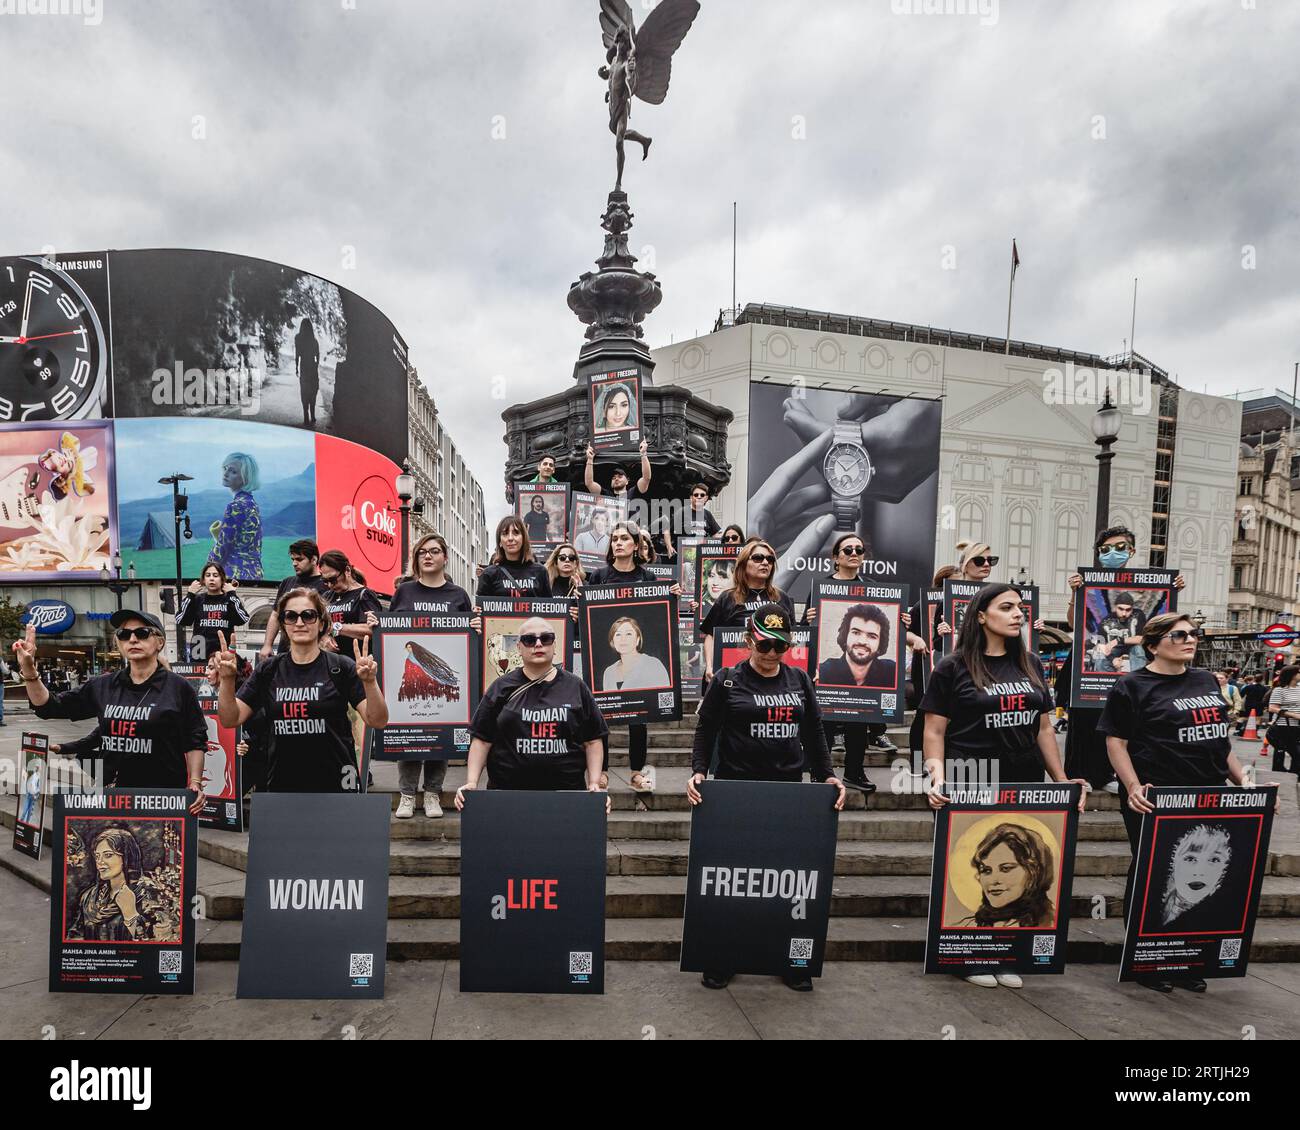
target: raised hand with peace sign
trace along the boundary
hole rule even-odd
[[[370,653],[370,637],[358,637],[356,644],[357,657],[355,662],[357,677],[367,686],[375,684],[377,677],[377,663],[375,659]]]

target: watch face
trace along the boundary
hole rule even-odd
[[[833,492],[842,495],[857,495],[865,489],[870,479],[872,471],[865,449],[857,444],[833,443],[824,462],[824,474]]]
[[[99,415],[108,352],[98,315],[80,287],[65,273],[33,257],[0,260],[0,422],[76,419]]]

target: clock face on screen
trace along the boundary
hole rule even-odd
[[[865,452],[859,445],[836,443],[831,446],[824,463],[824,473],[833,490],[840,494],[857,494],[864,490],[871,477],[872,469]]]
[[[107,352],[103,329],[96,313],[83,291],[67,274],[36,258],[0,258],[0,422],[76,419],[99,415],[105,376]]]

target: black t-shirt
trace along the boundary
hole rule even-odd
[[[280,599],[287,593],[297,588],[306,588],[323,594],[328,604],[330,596],[330,591],[318,572],[309,578],[301,578],[295,573],[282,581],[278,587],[273,607],[278,607]],[[287,635],[281,627],[278,633],[277,651],[282,652],[287,651],[289,646]]]
[[[728,589],[721,593],[700,625],[701,634],[711,636],[715,628],[742,628],[747,626],[750,615],[767,603],[776,603],[785,609],[790,618],[791,624],[795,621],[793,604],[789,596],[784,592],[780,593],[776,601],[772,602],[761,596],[757,596],[741,605],[735,601],[734,589]]]
[[[331,592],[327,597],[331,617],[334,625],[339,654],[355,659],[356,638],[339,634],[338,630],[341,626],[362,624],[366,623],[366,612],[372,612],[378,615],[383,611],[377,596],[364,586],[359,586],[345,592]]]
[[[829,685],[851,686],[856,685],[875,688],[894,688],[897,682],[896,661],[891,659],[873,659],[868,668],[863,683],[857,683],[855,675],[847,659],[841,656],[828,658],[819,664],[818,673],[819,682]]]
[[[691,537],[713,537],[721,528],[716,519],[706,507],[699,510],[692,509],[685,511],[684,525],[685,529],[684,536]]]
[[[1148,667],[1120,676],[1112,687],[1097,727],[1099,733],[1128,740],[1128,752],[1141,783],[1162,786],[1221,786],[1228,778],[1228,758],[1231,751],[1229,710],[1215,677],[1207,671],[1192,668],[1179,675],[1161,675]]]
[[[550,519],[548,513],[544,511],[539,512],[531,509],[524,514],[522,519],[526,529],[530,542],[544,542],[548,540],[548,532]]]
[[[156,788],[185,788],[189,780],[185,753],[194,750],[206,750],[208,733],[195,688],[185,679],[159,666],[151,677],[140,685],[132,682],[127,669],[94,677],[78,688],[52,696],[43,706],[33,708],[36,716],[43,719],[64,718],[74,721],[94,717],[98,720],[100,753],[117,764],[115,784],[119,787]]]
[[[699,774],[707,772],[716,740],[719,752],[718,779],[800,780],[806,764],[814,781],[823,781],[833,773],[813,684],[804,670],[782,664],[773,678],[761,677],[747,660],[734,668],[719,670],[702,699],[692,753],[692,771]]]
[[[186,592],[174,621],[179,626],[193,628],[193,636],[202,638],[204,642],[200,649],[191,641],[191,657],[198,663],[220,649],[219,632],[224,633],[227,644],[231,644],[235,628],[249,622],[250,616],[235,591],[215,594],[203,590],[197,594]]]
[[[575,578],[557,575],[551,583],[551,595],[556,598],[575,599],[579,591],[575,586]]]
[[[638,562],[632,570],[622,571],[612,564],[600,567],[587,576],[586,586],[613,585],[622,584],[635,586],[659,584],[663,582],[646,571]]]
[[[489,597],[526,598],[545,598],[551,595],[549,577],[544,567],[533,561],[518,563],[501,561],[486,568],[479,579],[476,595]]]
[[[351,658],[322,652],[311,664],[299,665],[287,654],[261,662],[235,694],[255,712],[262,710],[266,715],[271,753],[268,770],[268,790],[283,792],[344,792],[353,790],[346,787],[345,770],[352,769],[348,778],[356,789],[360,783],[356,776],[356,756],[346,707],[358,705],[366,695]],[[331,676],[331,662],[339,671]]]
[[[554,679],[530,681],[522,667],[497,678],[479,703],[471,724],[471,735],[491,744],[487,762],[490,789],[585,789],[585,743],[608,736],[608,728],[587,685],[575,675],[558,668]]]
[[[1008,656],[984,656],[992,682],[983,690],[977,688],[961,656],[954,654],[941,659],[934,668],[919,710],[949,719],[945,735],[945,758],[999,759],[1001,779],[1041,781],[1044,769],[1037,745],[1041,716],[1052,708],[1044,677],[1041,683],[1029,679],[1019,665]],[[1042,679],[1042,670],[1035,656],[1033,662]]]
[[[472,603],[465,590],[449,581],[444,581],[443,586],[433,587],[416,580],[410,580],[398,585],[389,608],[389,613],[413,613],[472,614]]]

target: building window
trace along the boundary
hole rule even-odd
[[[968,461],[964,460],[959,464],[958,475],[961,482],[985,482],[987,478],[986,467],[982,462]]]
[[[958,522],[958,540],[965,540],[969,542],[983,542],[985,538],[984,521],[984,513],[982,507],[978,503],[968,500],[960,505],[957,516]]]
[[[1082,473],[1076,470],[1061,470],[1059,477],[1059,489],[1063,491],[1078,492],[1084,490],[1084,481]]]
[[[1240,480],[1239,489],[1239,495],[1251,495],[1253,488],[1253,477],[1244,477]]]
[[[1057,524],[1055,560],[1055,587],[1057,591],[1066,591],[1068,577],[1074,573],[1079,564],[1081,529],[1081,519],[1075,511],[1067,510],[1060,514]]]
[[[1009,485],[1016,487],[1033,488],[1037,483],[1036,468],[1031,465],[1013,464],[1008,469],[1008,479]]]
[[[1008,540],[1007,544],[1008,576],[1013,576],[1023,567],[1031,577],[1034,571],[1032,565],[1033,517],[1029,507],[1021,505],[1013,508],[1009,515],[1007,528]]]
[[[1233,588],[1239,590],[1243,587],[1243,575],[1244,571],[1242,566],[1233,566]]]

